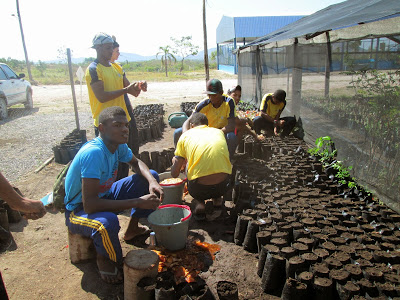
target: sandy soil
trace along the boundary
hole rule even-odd
[[[34,221],[22,221],[10,226],[15,243],[9,250],[0,254],[0,268],[10,299],[123,299],[123,285],[107,285],[99,279],[95,262],[90,262],[78,265],[71,264],[69,258],[67,233],[63,214],[56,211],[50,211],[42,219]],[[211,243],[218,243],[222,248],[212,266],[202,275],[214,289],[218,280],[229,280],[237,282],[241,299],[265,299],[260,287],[260,280],[255,273],[257,258],[232,243],[235,223],[226,218],[226,213],[212,221],[200,223],[192,220],[190,224],[190,234]],[[25,139],[19,140],[20,129],[28,117],[44,120],[50,116],[59,113],[71,113],[72,122],[66,130],[65,134],[71,131],[74,124],[69,86],[43,86],[34,88],[35,109],[31,112],[13,116],[8,120],[0,124],[0,139],[10,139],[9,145],[30,144],[22,150],[24,158],[35,152],[35,144]],[[149,92],[134,100],[134,104],[165,103],[166,118],[170,112],[179,111],[179,103],[186,101],[200,101],[203,97],[204,81],[191,81],[193,82],[149,83]],[[28,197],[39,199],[51,191],[55,178],[63,166],[53,162],[38,173],[33,173],[36,164],[29,165],[22,175],[16,176],[11,180]],[[142,146],[141,150],[156,150],[171,147],[173,130],[167,125],[161,140],[148,143]],[[80,91],[78,85],[77,93],[80,116],[86,118],[90,108],[87,103],[87,92],[83,88],[83,101],[80,100]],[[142,240],[136,245],[129,245],[121,241],[124,254],[131,250],[145,245]],[[37,121],[35,128],[31,128],[31,132],[39,134],[47,130],[50,137],[55,133],[49,128],[44,130]],[[122,230],[121,236],[129,218],[125,215],[119,216]],[[93,136],[91,123],[87,122],[83,127],[88,130],[88,138]],[[224,86],[229,87],[235,83],[234,79],[222,80]],[[2,157],[1,161],[14,158],[13,164],[22,165],[18,158]],[[0,169],[9,177],[13,177],[1,164]],[[5,124],[15,131],[11,132],[5,130]],[[0,143],[0,152],[6,143]],[[49,149],[47,157],[51,155],[51,144]],[[54,142],[61,140],[62,136]]]

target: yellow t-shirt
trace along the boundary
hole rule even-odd
[[[228,149],[225,137],[221,130],[203,125],[193,128],[183,133],[180,138],[177,144],[175,155],[183,158],[187,160],[187,176],[190,181],[200,177],[218,173],[223,173],[232,174],[232,166],[230,162]]]
[[[94,125],[97,127],[99,125],[98,120],[99,115],[105,108],[113,106],[119,106],[124,109],[127,116],[128,121],[130,121],[130,117],[125,104],[124,95],[122,95],[110,101],[102,103],[97,99],[92,89],[91,84],[99,81],[103,81],[105,91],[112,91],[119,90],[124,88],[123,83],[123,72],[122,67],[117,64],[112,64],[109,66],[105,66],[101,64],[96,60],[92,62],[86,70],[85,77],[88,90],[90,105],[94,121]]]
[[[223,95],[223,101],[220,107],[216,108],[213,106],[209,98],[205,99],[197,104],[194,111],[202,113],[207,116],[209,128],[210,127],[221,129],[228,124],[228,119],[236,117],[236,110],[234,100],[227,95]]]
[[[272,118],[275,118],[280,111],[283,111],[286,105],[286,100],[277,104],[272,103],[272,97],[273,93],[267,93],[269,94],[265,94],[261,102],[260,110],[267,114]]]

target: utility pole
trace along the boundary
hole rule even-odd
[[[29,79],[32,83],[33,80],[31,72],[30,65],[28,57],[27,49],[26,48],[24,36],[22,24],[20,12],[19,7],[19,0],[16,0],[17,11],[17,15],[20,27],[21,36],[24,50],[26,64],[29,78]]]
[[[207,38],[206,19],[206,11],[205,4],[206,0],[203,0],[203,25],[204,43],[204,60],[206,76],[206,81],[210,80],[209,79],[209,66],[208,53]]]

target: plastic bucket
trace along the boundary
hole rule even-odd
[[[151,213],[148,217],[148,221],[152,229],[155,233],[158,246],[162,246],[169,250],[173,251],[185,248],[187,238],[189,223],[192,214],[190,208],[185,205],[176,205],[173,204],[169,205],[163,205],[158,207],[158,209]]]
[[[182,197],[185,183],[187,180],[185,175],[181,173],[180,172],[179,176],[183,181],[179,183],[173,184],[159,184],[162,186],[164,193],[164,198],[162,202],[162,204],[181,204],[182,202]],[[172,176],[170,172],[166,172],[159,174],[159,176],[160,182],[166,179],[171,178],[172,178]]]

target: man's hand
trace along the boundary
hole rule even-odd
[[[33,200],[26,198],[21,199],[23,200],[19,204],[12,207],[14,209],[24,213],[25,214],[25,218],[30,219],[34,219],[34,220],[38,219],[42,217],[46,214],[46,211],[44,206],[42,202],[37,200]]]
[[[134,96],[134,97],[138,97],[141,91],[140,84],[140,83],[139,83],[136,82],[132,83],[127,87],[128,93]]]
[[[137,207],[143,209],[151,209],[155,210],[160,204],[160,200],[155,194],[151,193],[147,195],[145,195],[139,198],[140,199],[142,200],[138,205]]]
[[[164,199],[164,195],[163,188],[156,182],[149,184],[149,190],[150,194],[154,194],[159,195],[160,200],[162,201]]]
[[[139,84],[139,88],[144,92],[147,92],[147,82],[145,81],[141,81],[137,84]]]

